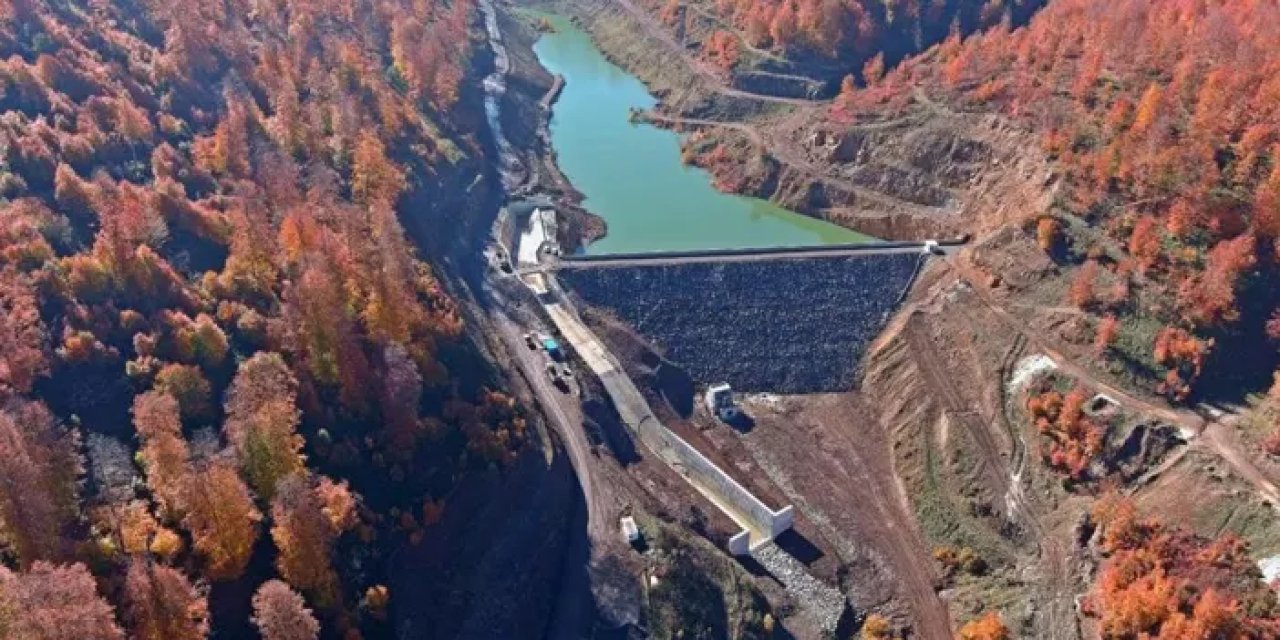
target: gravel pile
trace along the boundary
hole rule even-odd
[[[840,591],[815,579],[800,562],[773,543],[767,543],[758,547],[751,552],[752,557],[782,584],[805,612],[827,633],[834,633],[845,608],[845,598]]]
[[[846,390],[852,385],[862,351],[877,334],[896,307],[899,296],[910,283],[919,257],[909,253],[751,262],[708,263],[564,270],[557,277],[587,304],[611,310],[662,350],[666,358],[685,369],[702,384],[726,380],[739,392],[807,393]]]

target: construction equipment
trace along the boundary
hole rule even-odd
[[[638,526],[632,516],[624,516],[620,518],[620,529],[624,537],[628,543],[634,545],[640,542],[641,536]]]
[[[736,405],[731,387],[726,382],[710,385],[704,396],[704,402],[707,410],[720,420],[726,422],[731,422],[737,419],[741,414],[740,408]]]
[[[560,362],[564,360],[564,353],[558,341],[550,336],[543,336],[541,340],[542,347],[553,360]]]

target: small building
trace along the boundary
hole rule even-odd
[[[740,411],[735,402],[732,390],[729,384],[724,383],[710,385],[704,396],[704,402],[707,410],[721,420],[727,422],[734,420],[739,416]]]

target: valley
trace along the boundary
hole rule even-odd
[[[1274,535],[1276,466],[1244,445],[1197,437],[1206,429],[1229,434],[1241,418],[1174,409],[1094,362],[1071,311],[1032,302],[1062,294],[1066,278],[1051,260],[1034,257],[1034,240],[1016,230],[1048,207],[1061,187],[1052,165],[1027,147],[1026,133],[1007,119],[943,105],[919,88],[887,118],[860,122],[838,134],[824,122],[830,99],[760,93],[729,84],[638,6],[580,0],[537,5],[557,15],[544,29],[585,29],[610,60],[643,79],[658,101],[630,109],[629,120],[671,128],[683,136],[684,159],[709,169],[716,187],[772,200],[811,216],[898,241],[972,234],[975,241],[925,268],[901,308],[887,314],[864,351],[843,347],[804,323],[819,318],[807,302],[842,299],[809,286],[832,278],[798,260],[776,267],[759,262],[754,287],[795,286],[797,297],[771,309],[757,290],[738,289],[726,273],[657,268],[568,269],[551,276],[643,393],[660,420],[755,491],[795,506],[801,547],[778,542],[817,579],[839,589],[850,606],[841,634],[881,616],[910,637],[947,637],[967,622],[996,611],[1018,637],[1091,638],[1100,628],[1080,602],[1089,595],[1098,557],[1080,531],[1088,529],[1099,486],[1057,484],[1022,404],[1034,384],[1078,385],[1119,400],[1120,412],[1111,418],[1094,474],[1119,474],[1123,492],[1147,509],[1167,490],[1213,477],[1231,487],[1227,519],[1209,526],[1208,504],[1159,502],[1164,521],[1189,524],[1209,538],[1231,531],[1244,535],[1258,561],[1280,551]],[[752,426],[734,431],[704,413],[694,392],[724,378],[739,389]],[[688,245],[586,244],[586,253],[717,248],[719,240],[692,233]],[[793,361],[807,368],[854,366],[833,385],[796,382],[787,371]],[[616,424],[600,441],[614,457],[644,456]],[[547,148],[559,156],[563,129],[597,115],[557,118],[554,101]],[[798,638],[821,633],[802,609],[780,622]],[[775,612],[790,605],[769,595],[787,581],[766,571],[756,577]],[[601,125],[587,124],[576,132],[596,140],[596,158],[631,147],[591,135]],[[835,303],[831,321],[857,323],[857,304]],[[957,550],[981,559],[981,569],[958,569],[949,563]],[[1019,374],[1021,363],[1048,357],[1050,373]],[[776,355],[780,344],[797,343],[796,359]],[[591,196],[571,203],[595,212]],[[564,246],[578,246],[579,238],[561,237]],[[815,464],[827,482],[812,482]],[[736,309],[709,302],[720,296]],[[1144,452],[1133,460],[1130,441]],[[742,330],[740,346],[727,335]]]
[[[1280,638],[1280,53],[1280,6],[1270,0],[382,0],[94,1],[14,0],[0,10],[0,640],[349,640],[562,639],[783,640]]]

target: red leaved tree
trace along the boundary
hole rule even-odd
[[[316,640],[320,631],[320,627],[313,614],[305,605],[302,597],[285,583],[279,580],[270,580],[261,585],[252,600],[253,612],[252,620],[265,640]]]
[[[82,471],[77,434],[62,427],[43,404],[21,399],[12,399],[0,407],[0,529],[16,554],[20,566],[29,567],[37,560],[61,559],[67,553],[64,530],[75,518],[78,507],[77,480]]]
[[[27,572],[15,573],[0,563],[0,630],[5,638],[43,640],[124,640],[124,634],[115,621],[112,608],[97,592],[94,579],[83,564],[58,565],[38,561]]]
[[[277,567],[281,576],[293,586],[312,597],[319,606],[326,608],[336,605],[338,596],[337,577],[332,566],[331,555],[333,545],[339,534],[353,523],[352,511],[353,503],[343,485],[322,482],[318,484],[307,475],[297,474],[283,479],[278,485],[271,511],[273,523],[271,534],[278,550]]]
[[[137,557],[130,561],[124,585],[124,601],[128,625],[134,640],[203,640],[209,633],[209,615],[206,597],[177,569]]]
[[[36,379],[48,372],[48,356],[46,352],[47,335],[40,317],[37,298],[25,278],[7,269],[0,269],[0,388],[9,387],[23,393],[29,392]]]

